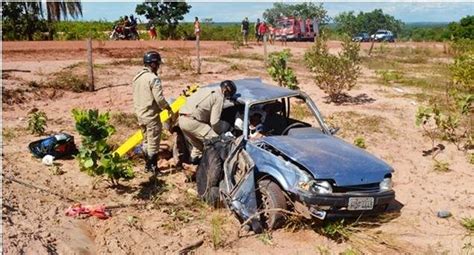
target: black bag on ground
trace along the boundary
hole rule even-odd
[[[223,164],[228,155],[231,143],[234,139],[217,137],[208,141],[206,141],[203,155],[199,165],[198,166],[196,174],[197,190],[199,197],[205,201],[210,205],[214,207],[217,207],[219,203],[219,184],[223,177]]]
[[[58,134],[39,140],[33,142],[29,144],[29,150],[34,156],[38,158],[42,158],[46,155],[50,155],[55,157],[56,159],[59,158],[69,157],[77,153],[77,149],[74,141],[74,137],[66,133],[58,133]]]

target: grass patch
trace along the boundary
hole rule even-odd
[[[368,148],[366,146],[365,139],[362,137],[356,137],[354,140],[354,145],[360,148],[364,149]]]
[[[210,235],[211,239],[214,249],[217,249],[223,246],[224,242],[224,231],[223,226],[225,222],[225,220],[222,216],[218,214],[214,214],[211,219],[211,233]]]
[[[229,68],[232,71],[243,71],[247,69],[242,65],[238,64],[231,64]]]
[[[331,254],[329,249],[325,246],[318,245],[317,247],[316,245],[316,249],[319,255],[329,255]]]
[[[136,114],[131,113],[119,112],[112,112],[110,115],[110,120],[113,126],[120,126],[134,129],[138,129],[139,127],[138,121],[135,115]]]
[[[380,81],[385,85],[388,85],[392,83],[392,82],[396,82],[400,81],[403,77],[403,73],[399,71],[391,70],[376,70],[375,72],[379,77]]]
[[[433,160],[435,161],[433,166],[433,170],[437,172],[449,172],[450,170],[450,166],[449,162],[447,162],[439,160]]]
[[[221,58],[217,57],[206,57],[208,58],[203,58],[202,60],[207,62],[216,63],[231,63],[231,61]]]
[[[142,59],[134,58],[130,58],[126,59],[116,60],[109,63],[108,65],[113,66],[123,65],[132,66],[141,66],[143,65],[143,61]]]
[[[88,62],[82,61],[70,65],[64,68],[67,69],[84,68],[89,67]],[[102,64],[93,64],[93,68],[98,69],[102,69],[106,67],[106,65]]]
[[[353,136],[354,137],[357,135],[374,133],[393,134],[394,130],[388,126],[388,120],[384,117],[372,115],[367,115],[359,113],[352,111],[346,112],[338,112],[333,114],[326,118],[326,122],[333,127],[339,127],[341,128],[338,134],[339,134],[343,137]]]
[[[433,74],[423,73],[423,77],[416,77],[405,72],[398,70],[376,70],[375,72],[380,82],[384,85],[398,84],[398,85],[410,87],[414,87],[431,92],[436,91],[444,91],[448,82],[449,82],[446,76],[437,74]]]
[[[184,57],[178,56],[176,57],[172,57],[167,59],[165,64],[171,67],[176,70],[178,70],[182,72],[190,71],[194,70],[192,65],[192,61],[191,58],[187,57]]]
[[[369,69],[375,70],[384,69],[400,69],[401,67],[400,63],[397,62],[392,59],[391,60],[383,58],[373,57],[361,57],[361,63],[367,67]]]
[[[221,57],[227,58],[240,59],[246,59],[262,61],[264,60],[263,56],[256,53],[249,53],[237,52],[233,52],[235,53],[226,54]]]
[[[341,242],[346,240],[349,239],[349,238],[351,234],[349,230],[348,229],[347,224],[344,224],[344,219],[342,219],[342,220],[326,222],[322,228],[321,229],[321,233],[326,236],[336,241]]]
[[[346,249],[342,252],[341,251],[340,255],[357,255],[362,254],[357,251],[351,248],[348,248]]]
[[[66,69],[53,74],[49,82],[47,82],[46,86],[52,88],[58,89],[67,90],[80,93],[88,90],[87,79],[88,81],[87,75],[82,75],[76,74],[69,70]]]
[[[258,235],[257,238],[259,240],[264,244],[267,245],[273,245],[272,238],[271,234],[269,232],[265,231],[264,233]]]
[[[9,142],[20,136],[24,135],[25,131],[27,131],[23,128],[17,127],[13,128],[6,127],[2,128],[2,134],[3,142]]]
[[[423,64],[428,62],[428,58],[424,56],[419,55],[416,55],[407,57],[401,58],[399,58],[398,61],[399,63],[414,64]]]
[[[461,222],[461,225],[469,231],[470,233],[474,233],[474,218],[463,218]]]
[[[184,224],[188,223],[194,219],[192,214],[193,213],[188,210],[182,207],[172,207],[164,209],[166,210],[163,211],[168,214],[168,218],[163,225],[164,229],[171,233],[177,231],[182,228]]]

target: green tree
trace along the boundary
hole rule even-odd
[[[463,18],[462,18],[459,23],[455,22],[450,23],[448,27],[448,29],[453,37],[455,38],[453,39],[461,39],[461,38],[474,40],[474,16],[467,16]]]
[[[316,18],[321,25],[329,21],[329,17],[327,16],[327,12],[324,8],[322,3],[317,5],[313,3],[309,2],[309,3],[305,2],[305,3],[296,4],[278,3],[274,3],[272,8],[264,10],[263,17],[269,24],[275,25],[278,19],[285,17]]]
[[[82,5],[80,1],[71,1],[67,0],[65,1],[46,1],[45,5],[47,17],[48,25],[49,39],[52,40],[54,33],[54,23],[63,19],[67,19],[69,16],[75,19],[82,15]],[[42,1],[38,1],[42,14],[43,12],[43,5]]]
[[[2,27],[2,40],[33,40],[35,33],[39,32],[46,31],[46,26],[45,22],[41,18],[41,10],[40,6],[36,3],[32,2],[10,2],[6,1],[2,3],[2,10],[3,14]]]
[[[159,1],[157,2],[148,1],[137,5],[135,10],[138,15],[144,15],[147,19],[151,20],[151,23],[159,27],[160,34],[161,34],[168,38],[176,38],[176,29],[180,21],[184,20],[184,15],[188,13],[191,7],[191,6],[184,2],[171,2]]]
[[[330,54],[327,45],[326,38],[323,36],[316,40],[315,44],[306,52],[304,57],[307,67],[314,75],[315,82],[329,97],[328,101],[337,103],[341,102],[344,90],[349,90],[355,86],[358,77],[360,73],[360,69],[359,65],[360,61],[359,53],[360,47],[359,43],[351,42],[350,37],[345,37],[342,45],[343,49],[338,55]]]
[[[287,87],[291,89],[297,89],[298,82],[296,76],[294,72],[287,64],[288,60],[292,55],[289,49],[286,49],[280,52],[274,52],[270,54],[269,64],[269,68],[267,70],[270,75],[274,81],[277,81],[279,86],[283,86]]]
[[[394,18],[394,17],[388,14],[384,14],[381,9],[376,9],[372,11],[364,13],[365,12],[360,12],[357,16],[352,12],[344,12],[335,17],[334,19],[337,29],[340,33],[345,33],[351,36],[358,32],[367,32],[371,34],[375,33],[379,29],[385,29],[390,30],[394,33],[397,34],[401,32],[403,24],[403,22]]]
[[[6,33],[7,38],[10,37],[13,39],[23,39],[22,36],[24,34],[28,40],[34,40],[33,35],[38,32],[42,32],[48,29],[49,35],[49,39],[53,39],[54,29],[54,23],[61,20],[61,18],[66,19],[69,15],[73,18],[77,18],[82,15],[82,7],[80,1],[45,1],[47,2],[38,1],[26,2],[8,1],[6,2],[2,2],[3,14],[3,28]],[[47,22],[44,21],[44,12],[46,11]],[[5,34],[1,36],[4,38]]]
[[[334,18],[334,23],[336,24],[336,28],[339,33],[344,34],[344,33],[349,35],[352,36],[359,32],[364,32],[365,30],[361,28],[362,27],[358,24],[358,20],[356,15],[355,17],[353,10],[349,12],[343,12]]]

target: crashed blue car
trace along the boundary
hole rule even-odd
[[[383,212],[395,198],[395,193],[392,189],[392,167],[369,153],[334,136],[338,129],[327,126],[315,103],[303,92],[266,84],[258,79],[243,79],[234,81],[237,87],[235,100],[226,103],[221,119],[228,124],[227,133],[213,141],[209,141],[198,169],[196,178],[199,195],[206,200],[219,201],[232,211],[242,222],[246,222],[254,231],[258,232],[265,228],[270,229],[281,227],[285,220],[285,211],[296,211],[308,218],[323,220],[330,217],[344,217]],[[219,85],[212,83],[210,87]]]

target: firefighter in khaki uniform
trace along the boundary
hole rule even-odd
[[[159,53],[155,51],[150,51],[145,54],[143,59],[144,67],[133,79],[133,97],[134,111],[144,135],[143,143],[144,145],[143,150],[145,154],[146,165],[145,170],[158,174],[158,169],[157,164],[162,126],[159,115],[162,110],[166,109],[171,112],[171,108],[163,96],[162,86],[161,81],[157,74],[157,71],[161,63],[161,57]]]
[[[202,154],[204,140],[205,140],[215,137],[224,130],[219,130],[223,127],[220,119],[225,99],[229,99],[233,97],[236,91],[236,86],[232,81],[226,80],[221,83],[219,88],[212,89],[210,88],[202,88],[197,91],[188,98],[185,105],[180,110],[179,126],[182,131],[187,142],[192,145],[191,156],[191,162],[196,164]]]

